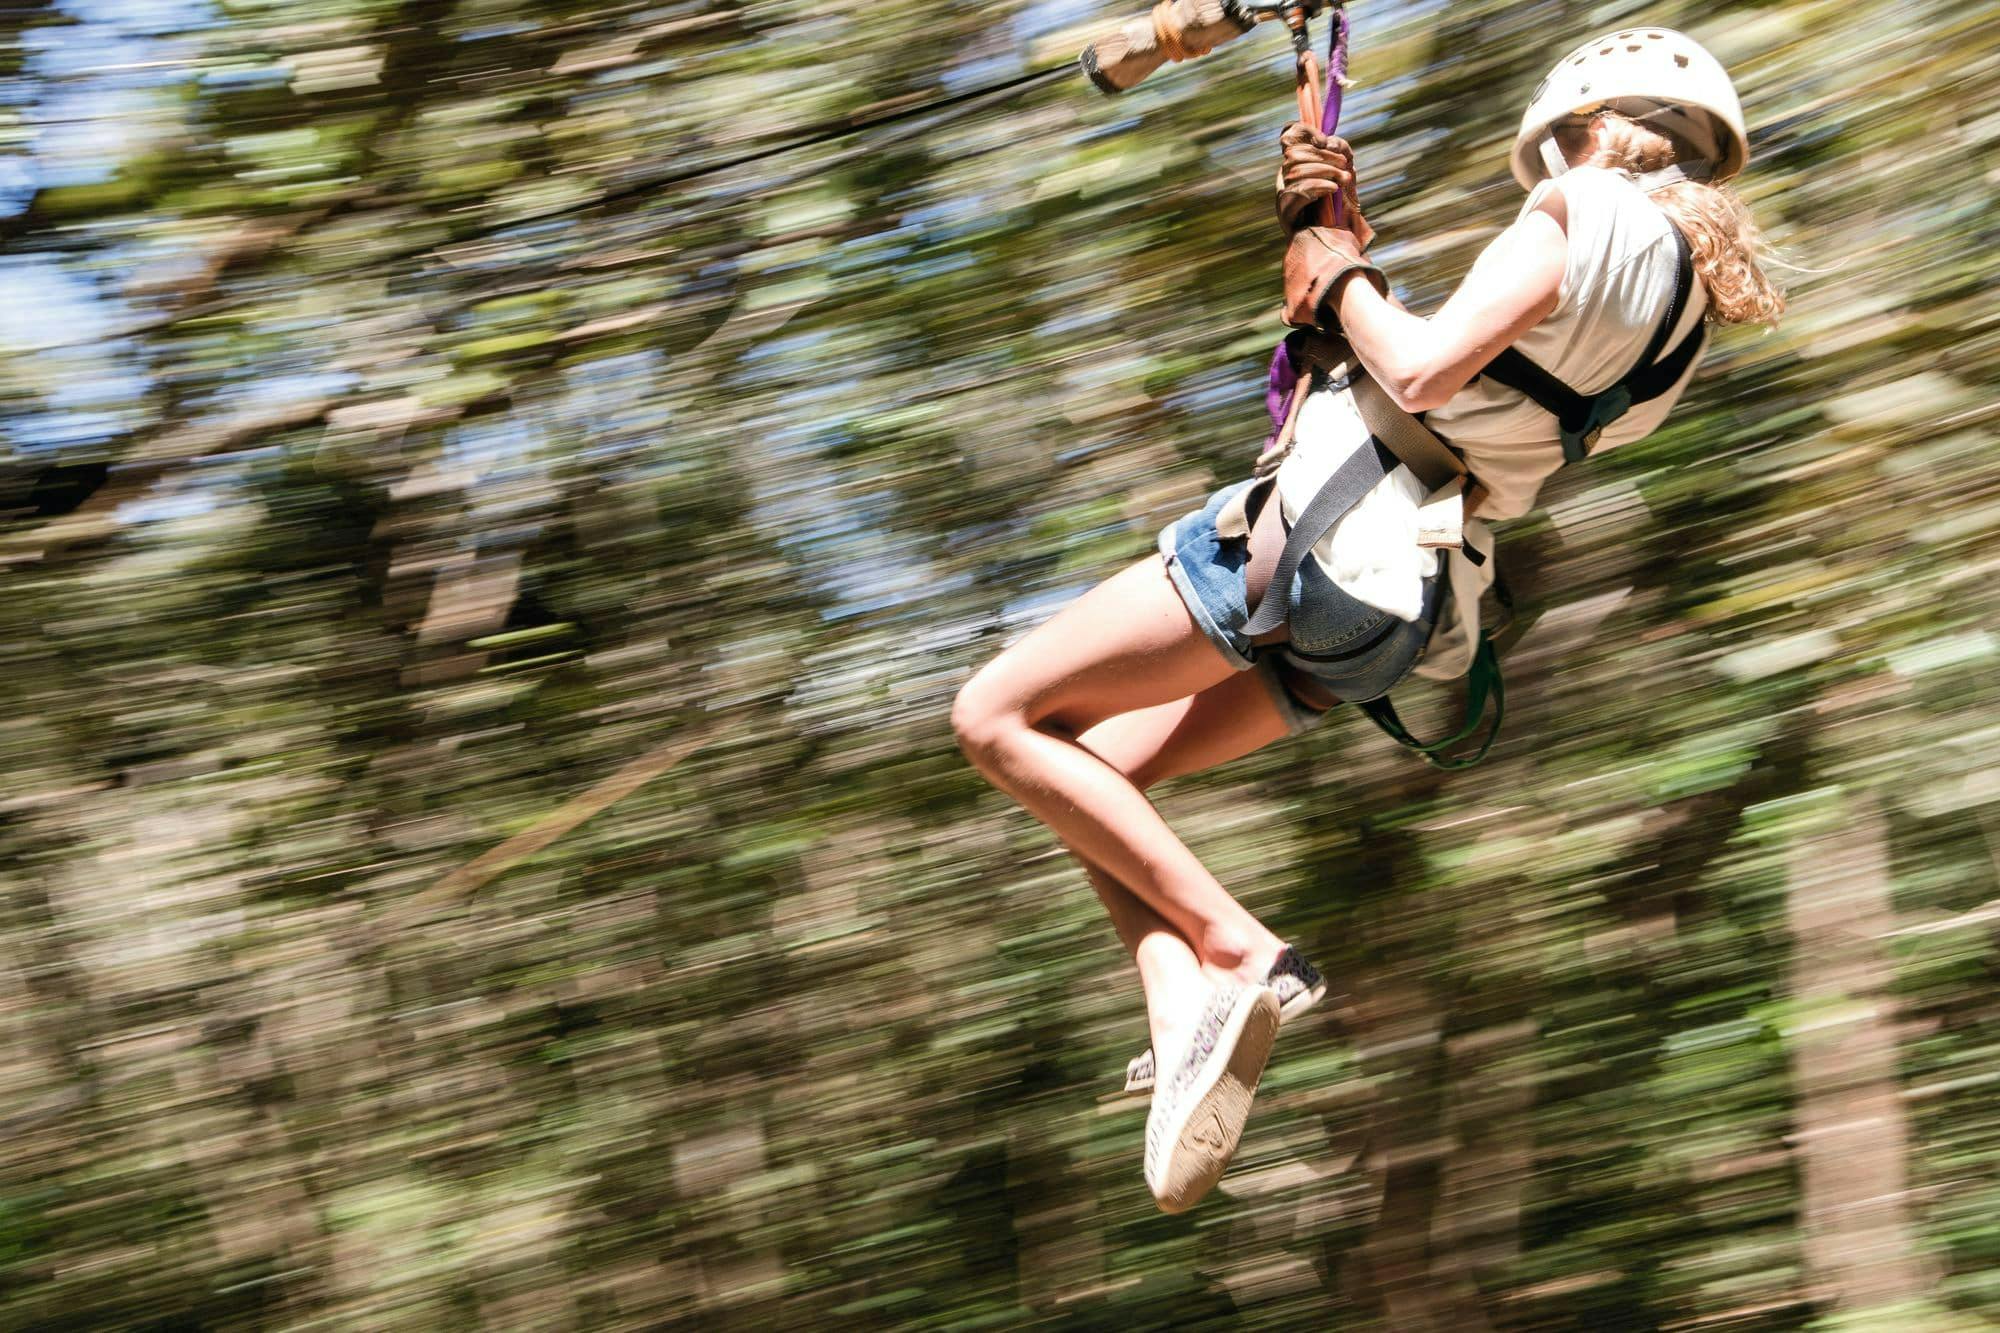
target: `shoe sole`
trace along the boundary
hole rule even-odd
[[[1280,1023],[1289,1022],[1313,1008],[1326,993],[1327,985],[1323,982],[1317,986],[1300,993],[1280,1006]],[[1149,1096],[1153,1090],[1155,1079],[1142,1083],[1134,1083],[1129,1076],[1123,1090],[1126,1094],[1136,1097]]]
[[[1160,1172],[1162,1179],[1154,1194],[1161,1211],[1171,1214],[1184,1212],[1200,1201],[1223,1175],[1239,1143],[1260,1078],[1277,1035],[1281,1008],[1269,990],[1250,990],[1218,1037],[1216,1054],[1198,1082],[1191,1086],[1170,1136],[1173,1142]]]

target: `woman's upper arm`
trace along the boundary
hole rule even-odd
[[[1544,190],[1538,204],[1505,230],[1482,252],[1461,284],[1428,324],[1432,348],[1400,395],[1407,410],[1420,411],[1441,406],[1476,376],[1498,353],[1546,318],[1557,306],[1567,263],[1566,211],[1560,190]]]

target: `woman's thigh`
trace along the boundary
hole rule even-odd
[[[1087,727],[1077,741],[1143,789],[1167,779],[1212,768],[1252,752],[1292,732],[1296,718],[1282,710],[1261,670],[1242,671],[1189,697],[1118,713]]]
[[[1239,674],[1196,624],[1167,575],[1161,558],[1155,555],[1130,566],[1089,590],[982,668],[961,692],[955,719],[963,736],[991,719],[1009,717],[1074,736],[1113,715],[1186,699]]]

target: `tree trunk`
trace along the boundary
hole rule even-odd
[[[1909,1134],[1899,1089],[1893,1003],[1888,994],[1894,967],[1882,941],[1894,926],[1884,820],[1872,800],[1843,797],[1833,829],[1815,828],[1796,840],[1790,853],[1787,913],[1793,939],[1792,995],[1802,1013],[1789,1037],[1797,1092],[1797,1147],[1802,1185],[1802,1215],[1808,1284],[1815,1299],[1837,1310],[1856,1310],[1923,1295],[1928,1286],[1910,1215],[1906,1163]]]
[[[1438,1229],[1446,1194],[1446,1164],[1451,1152],[1444,1102],[1443,1013],[1429,987],[1416,979],[1385,974],[1362,988],[1350,1011],[1363,1069],[1370,1077],[1384,1080],[1372,1107],[1371,1141],[1383,1181],[1378,1214],[1358,1255],[1355,1291],[1367,1290],[1390,1328],[1411,1333],[1472,1333],[1489,1327],[1476,1287]]]

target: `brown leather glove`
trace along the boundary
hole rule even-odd
[[[1355,169],[1351,147],[1344,139],[1323,135],[1302,123],[1294,122],[1280,135],[1283,160],[1280,170],[1276,203],[1281,222],[1289,232],[1324,220],[1319,205],[1328,199],[1340,199],[1339,224],[1354,233],[1363,251],[1371,244],[1375,234],[1361,213],[1356,192]]]
[[[1386,297],[1389,285],[1381,270],[1362,258],[1360,242],[1349,229],[1312,225],[1295,233],[1288,248],[1283,265],[1284,322],[1295,327],[1319,327],[1324,312],[1327,328],[1337,327],[1337,319],[1321,308],[1342,276],[1351,271],[1361,271]]]

